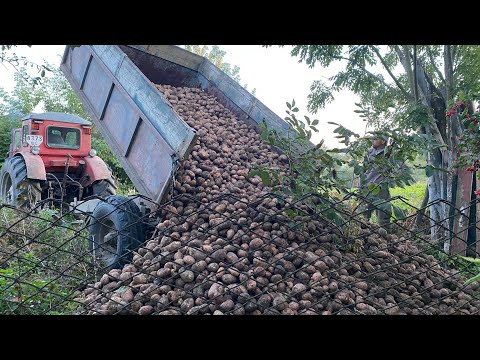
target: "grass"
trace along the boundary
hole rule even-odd
[[[392,197],[396,196],[400,196],[404,197],[411,206],[400,200],[395,200],[391,202],[396,205],[402,209],[408,212],[416,211],[412,206],[419,208],[423,200],[426,187],[426,179],[425,181],[421,181],[409,186],[402,188],[399,187],[390,189],[390,193]]]

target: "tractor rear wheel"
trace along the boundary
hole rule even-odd
[[[92,195],[97,195],[101,197],[105,197],[111,195],[116,195],[116,186],[113,178],[111,177],[108,179],[101,180],[95,181],[92,185]]]
[[[42,191],[39,181],[32,180],[27,178],[27,170],[25,160],[19,156],[6,159],[0,171],[0,197],[1,201],[19,208],[31,208],[35,206],[37,202],[41,200]]]
[[[90,240],[89,241],[89,248],[95,259],[95,261],[101,269],[107,271],[114,268],[120,268],[132,260],[133,254],[145,240],[145,233],[142,222],[140,211],[135,203],[130,198],[122,196],[107,196],[104,202],[100,202],[95,208],[90,218],[89,229]]]

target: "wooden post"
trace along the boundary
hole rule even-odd
[[[456,201],[454,205],[456,209],[455,213],[453,231],[453,237],[450,248],[450,255],[460,255],[465,256],[466,254],[470,208],[473,173],[465,170],[466,169],[458,169],[458,184]],[[461,214],[456,211],[460,210]]]

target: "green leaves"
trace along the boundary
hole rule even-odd
[[[475,264],[480,265],[480,258],[474,258],[462,256],[459,255],[459,257],[467,261]]]
[[[292,219],[297,215],[296,211],[295,211],[292,209],[288,209],[284,210],[284,211],[290,219]]]
[[[349,145],[352,140],[351,139],[352,137],[357,138],[359,138],[359,135],[352,131],[344,127],[344,126],[334,122],[328,122],[328,124],[336,125],[338,127],[334,129],[334,133],[335,133],[339,134],[335,137],[339,139],[344,139],[340,141],[340,143],[344,143],[345,145]]]
[[[295,105],[295,100],[293,99],[291,104],[288,102],[286,102],[286,104],[288,108],[288,109],[293,111],[292,109]]]
[[[431,166],[433,165],[428,165],[426,166],[425,167],[425,172],[427,177],[431,177],[434,173],[435,171],[439,171],[448,173],[448,170],[442,168]]]
[[[379,185],[374,183],[370,183],[368,186],[368,188],[369,192],[375,195],[379,194],[380,190],[380,186]]]
[[[466,281],[465,281],[464,285],[467,285],[476,281],[479,281],[480,279],[480,272],[479,274],[471,278]]]
[[[270,175],[268,171],[264,170],[252,170],[248,175],[249,178],[253,177],[258,175],[262,180],[262,181],[266,186],[270,186],[272,185]]]
[[[406,216],[405,211],[398,206],[394,204],[392,204],[393,213],[396,219],[402,219]]]
[[[333,154],[322,148],[323,140],[314,147],[310,140],[313,132],[320,132],[316,125],[320,124],[318,119],[313,120],[306,116],[301,117],[297,115],[298,109],[293,98],[292,102],[287,102],[287,115],[285,119],[289,126],[288,134],[280,134],[268,127],[264,120],[259,124],[262,131],[260,136],[263,141],[273,144],[287,156],[290,170],[287,174],[280,174],[280,169],[273,169],[265,165],[253,165],[248,177],[257,176],[261,177],[264,184],[272,188],[275,192],[298,199],[307,193],[320,193],[328,195],[331,190],[337,190],[337,174],[335,166],[344,163],[339,159],[335,158]]]

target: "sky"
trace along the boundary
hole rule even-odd
[[[291,46],[287,46],[283,48],[276,46],[265,48],[258,45],[219,45],[220,49],[227,51],[223,61],[240,67],[241,85],[247,84],[250,91],[256,87],[256,97],[274,112],[282,118],[286,116],[286,102],[295,99],[301,119],[305,114],[312,119],[319,119],[318,127],[320,131],[312,136],[312,143],[318,143],[323,138],[327,147],[336,147],[338,143],[334,136],[333,130],[336,126],[328,124],[329,121],[337,122],[360,134],[365,134],[365,124],[354,110],[358,97],[349,91],[343,91],[334,95],[335,100],[315,114],[307,112],[307,97],[310,92],[310,86],[314,80],[326,79],[339,70],[338,65],[333,65],[328,68],[323,68],[317,64],[312,70],[304,63],[298,63],[298,59],[290,55]],[[34,45],[30,48],[21,45],[13,50],[16,54],[25,56],[29,60],[40,64],[45,60],[59,67],[65,45]],[[7,91],[12,91],[14,84],[14,69],[8,65],[0,64],[0,86]],[[35,111],[43,111],[41,104]]]

